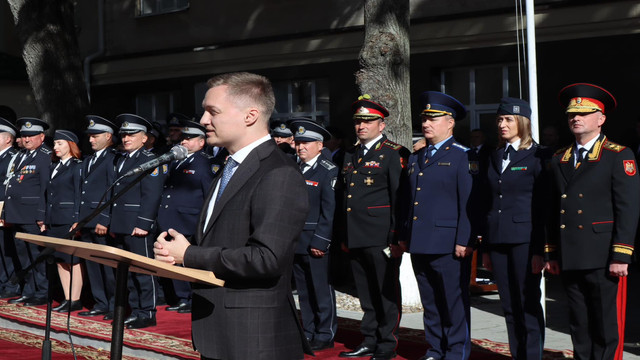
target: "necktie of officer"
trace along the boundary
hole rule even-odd
[[[235,167],[239,164],[231,157],[229,157],[225,165],[221,179],[216,199],[216,204],[219,200],[223,192],[231,178],[234,172]]]
[[[587,151],[587,149],[585,148],[579,148],[577,154],[575,168],[576,169],[579,167],[584,159],[584,155]]]
[[[430,145],[427,147],[426,154],[426,159],[428,160],[435,154],[436,150],[435,146],[434,145]]]
[[[51,176],[51,180],[56,175],[62,165],[62,161],[59,161],[56,166],[52,172]]]
[[[118,172],[122,172],[122,168],[123,169],[125,164],[130,158],[130,154],[126,154],[128,155],[125,155],[118,169]]]
[[[509,145],[507,145],[505,150],[503,154],[503,160],[508,160],[509,158],[509,156],[512,150],[512,147]]]
[[[306,164],[308,163],[302,162],[300,164],[300,169],[303,174],[306,170],[306,168],[310,165]]]
[[[360,145],[358,151],[358,163],[360,163],[365,155],[366,153],[366,147],[364,145]]]
[[[92,155],[88,165],[87,172],[90,172],[91,170],[91,169],[95,163],[96,159],[96,155],[94,155],[96,154]]]

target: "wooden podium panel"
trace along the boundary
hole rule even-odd
[[[209,271],[172,265],[127,251],[109,246],[51,237],[18,232],[15,237],[22,240],[44,247],[53,248],[57,251],[102,264],[115,268],[117,268],[119,263],[125,263],[129,265],[129,271],[191,282],[220,286],[224,286],[224,280],[216,278],[213,272]]]

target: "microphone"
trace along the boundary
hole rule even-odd
[[[168,163],[174,160],[181,160],[187,157],[189,151],[184,146],[180,145],[174,145],[170,151],[154,159],[144,163],[137,167],[125,173],[123,177],[127,177],[138,174],[145,171],[158,167],[160,165]]]

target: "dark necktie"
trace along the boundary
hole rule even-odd
[[[239,165],[232,157],[229,157],[224,167],[223,173],[221,179],[216,199],[216,203],[217,203],[231,178],[233,174],[233,169]]]
[[[308,163],[302,162],[300,164],[300,169],[302,173],[304,173],[306,168],[310,165],[306,164]]]
[[[437,151],[434,145],[430,145],[427,147],[426,154],[426,158],[427,160],[431,158],[435,153]]]
[[[91,170],[91,169],[95,163],[96,159],[97,158],[95,154],[93,155],[92,155],[88,165],[87,172],[90,172]]]
[[[509,158],[509,156],[512,150],[512,147],[509,145],[508,144],[503,154],[503,160],[508,160]]]
[[[577,169],[581,164],[584,159],[584,155],[587,151],[588,150],[584,148],[580,148],[578,151],[575,168]]]
[[[365,154],[365,146],[361,144],[358,150],[358,162],[359,164],[362,160]]]

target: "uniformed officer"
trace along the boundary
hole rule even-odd
[[[0,298],[8,298],[15,297],[20,295],[20,288],[19,284],[13,284],[8,280],[14,275],[15,266],[14,264],[18,263],[17,255],[13,239],[9,230],[5,230],[4,226],[0,226]],[[18,130],[12,122],[4,118],[0,117],[0,181],[4,182],[13,161],[18,151],[13,145]],[[5,201],[5,187],[3,183],[0,187],[0,201]],[[0,224],[2,224],[4,216],[0,220]]]
[[[182,139],[182,121],[187,120],[194,120],[183,114],[179,113],[170,113],[167,118],[168,132],[168,139],[171,145],[171,146],[176,145],[181,143]]]
[[[306,182],[309,198],[309,212],[297,245],[294,261],[294,276],[298,293],[303,327],[306,336],[310,341],[311,349],[316,351],[334,347],[334,338],[337,328],[335,294],[329,278],[329,248],[331,244],[335,203],[334,187],[339,169],[322,154],[323,141],[329,139],[331,135],[324,127],[308,119],[295,118],[290,120],[289,125],[293,133],[297,155],[300,159],[300,167]]]
[[[288,124],[288,120],[271,120],[270,126],[271,130],[271,135],[274,140],[280,149],[286,153],[291,155],[292,158],[296,159],[296,154],[294,141],[293,134]]]
[[[82,168],[81,153],[78,147],[78,138],[73,132],[66,130],[56,130],[53,138],[54,142],[54,153],[58,159],[57,163],[52,163],[50,169],[50,178],[47,188],[46,197],[47,205],[44,225],[41,230],[48,236],[59,238],[66,238],[71,230],[77,225],[81,198],[81,176]],[[82,306],[80,299],[83,281],[82,269],[79,258],[63,253],[55,253],[59,277],[65,298],[57,307],[53,308],[54,311],[65,312],[81,310]]]
[[[152,256],[153,240],[150,235],[154,228],[161,196],[164,177],[168,169],[167,165],[163,165],[147,175],[114,203],[111,208],[111,223],[110,230],[115,236],[116,244],[131,252],[148,257]],[[131,114],[122,114],[117,116],[116,123],[120,125],[120,132],[123,145],[126,154],[116,161],[116,175],[118,179],[113,189],[113,195],[117,194],[135,180],[135,176],[120,178],[130,170],[155,158],[153,154],[143,149],[151,124],[145,119],[139,116]],[[156,291],[157,283],[153,276],[144,274],[130,273],[129,286],[129,304],[132,310],[131,315],[124,321],[128,328],[142,328],[156,325]]]
[[[96,115],[87,115],[86,119],[88,124],[86,130],[93,154],[87,157],[83,163],[79,220],[83,220],[90,215],[102,204],[100,202],[104,195],[104,201],[109,201],[110,193],[104,194],[116,179],[115,163],[116,153],[114,147],[114,133],[118,128],[112,121]],[[113,268],[87,260],[86,268],[92,294],[95,304],[91,310],[79,312],[79,316],[104,316],[105,321],[113,318],[115,290],[115,278]],[[111,217],[108,208],[89,221],[80,229],[82,241],[95,244],[115,246],[114,240],[108,233]]]
[[[377,360],[394,358],[397,345],[397,329],[401,313],[401,302],[399,286],[399,259],[392,255],[390,248],[396,246],[396,221],[398,192],[408,155],[407,149],[391,141],[382,133],[386,125],[384,119],[389,113],[382,105],[370,100],[369,95],[362,95],[352,106],[356,134],[359,142],[355,147],[346,153],[341,173],[344,198],[342,199],[344,217],[340,224],[347,236],[342,245],[349,255],[357,291],[364,314],[361,327],[364,340],[355,350],[340,353],[339,357],[360,357],[369,356]]]
[[[569,128],[575,137],[575,143],[558,151],[552,160],[554,208],[549,243],[546,249],[551,259],[546,268],[553,274],[560,273],[567,293],[570,316],[570,325],[575,359],[613,359],[618,348],[619,334],[625,334],[623,328],[618,329],[618,317],[625,310],[616,306],[616,299],[619,291],[624,294],[628,269],[634,250],[634,239],[640,213],[640,183],[633,151],[610,141],[601,131],[607,114],[616,108],[616,101],[612,94],[599,86],[583,83],[568,85],[559,92],[559,100],[566,110]]]
[[[186,158],[181,160],[176,160],[170,164],[168,176],[165,183],[157,218],[159,233],[173,229],[189,237],[195,234],[199,214],[217,168],[212,162],[212,157],[203,151],[205,143],[205,128],[196,121],[182,120],[182,135],[183,139],[181,145],[188,149],[188,154]],[[191,310],[191,289],[189,283],[184,281],[172,280],[173,286],[177,300],[175,305],[167,307],[165,310],[188,314]]]
[[[5,218],[5,224],[13,224],[13,231],[34,234],[40,234],[40,227],[44,225],[46,204],[45,199],[46,188],[49,180],[49,169],[51,162],[51,150],[43,143],[45,138],[44,131],[50,127],[45,121],[35,118],[19,118],[16,124],[20,131],[24,148],[15,159],[7,176],[6,182],[6,195],[4,208]],[[26,277],[22,292],[22,296],[16,299],[9,300],[9,303],[22,303],[27,306],[46,304],[48,284],[46,276],[45,263],[39,262]],[[34,244],[15,239],[15,245],[20,264],[19,268],[23,269],[27,267],[36,259],[40,252],[39,248]]]
[[[468,148],[456,142],[453,136],[455,121],[465,118],[466,109],[457,99],[439,92],[428,91],[421,94],[422,114],[422,130],[427,146],[412,154],[408,163],[409,184],[407,194],[402,200],[407,214],[402,245],[411,253],[411,259],[425,313],[424,318],[425,338],[432,346],[421,359],[468,359],[470,351],[470,340],[467,316],[468,308],[464,297],[468,295],[469,277],[463,270],[464,257],[470,254],[472,250],[469,243],[471,235],[470,222],[467,212],[469,198],[472,187],[472,177],[469,171]]]

